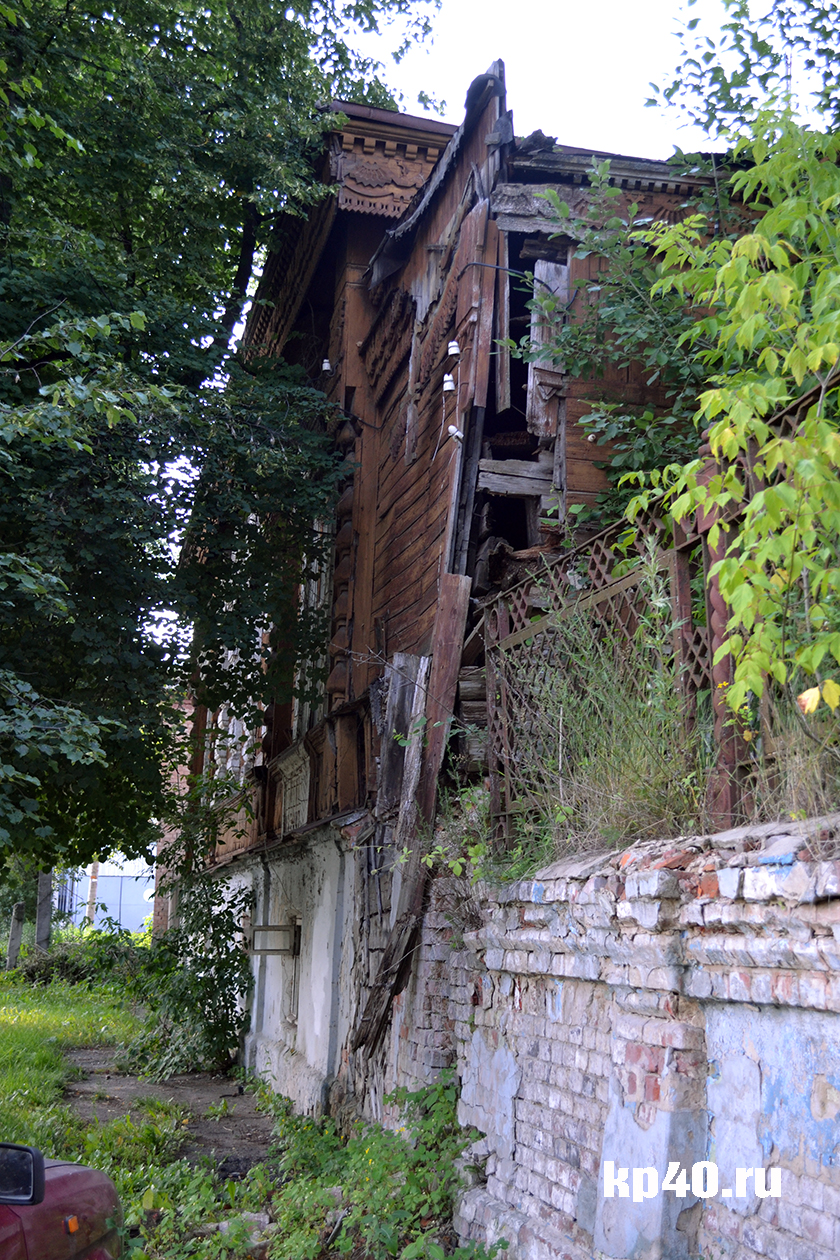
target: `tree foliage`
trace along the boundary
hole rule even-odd
[[[212,6],[133,0],[105,8],[74,0],[22,0],[0,10],[0,94],[9,107],[0,138],[0,842],[43,860],[85,861],[99,850],[142,851],[168,807],[169,771],[184,731],[179,703],[188,687],[210,705],[245,714],[291,686],[295,661],[308,654],[320,627],[295,611],[304,564],[320,559],[314,521],[328,511],[336,466],[326,438],[333,412],[302,372],[276,364],[238,363],[232,338],[262,256],[286,223],[329,193],[319,176],[324,104],[333,96],[388,103],[374,66],[352,52],[352,33],[397,17],[422,33],[427,18],[406,0],[282,4],[253,0]]]
[[[580,375],[595,375],[609,364],[641,363],[669,389],[672,411],[639,424],[626,409],[597,408],[589,424],[595,434],[618,441],[608,472],[623,473],[623,488],[644,487],[627,505],[631,519],[657,499],[678,522],[700,509],[716,522],[708,537],[726,553],[711,567],[732,614],[719,658],[731,654],[735,673],[727,700],[736,711],[763,694],[768,680],[795,693],[810,680],[799,700],[804,713],[824,703],[840,711],[840,684],[828,675],[840,665],[840,443],[838,403],[840,343],[840,261],[838,136],[830,129],[822,133],[798,121],[790,100],[799,70],[807,70],[815,107],[834,128],[840,117],[840,59],[836,51],[837,6],[816,0],[788,0],[758,14],[745,0],[724,0],[730,18],[716,38],[706,35],[698,18],[688,20],[681,61],[672,83],[651,103],[672,102],[730,145],[724,160],[713,159],[717,196],[678,224],[646,224],[606,213],[582,229],[557,200],[558,227],[603,258],[603,269],[589,289],[595,300],[582,314],[560,312],[545,352]],[[714,463],[680,454],[669,463],[672,433],[690,447],[707,428]],[[602,170],[593,169],[596,209]],[[662,430],[678,414],[684,421],[669,433]]]
[[[784,96],[798,98],[802,108],[821,114],[829,130],[840,123],[840,59],[837,47],[837,32],[840,27],[840,4],[835,0],[778,0],[759,6],[752,0],[721,0],[728,19],[712,29],[698,16],[689,16],[681,35],[681,55],[673,79],[663,88],[651,84],[654,94],[649,104],[670,104],[713,136],[721,136],[753,119],[758,111]],[[697,0],[688,0],[689,13]]]
[[[727,638],[718,655],[732,655],[736,669],[728,700],[737,709],[752,695],[761,696],[768,676],[781,685],[795,682],[798,670],[815,677],[832,709],[837,708],[840,689],[820,673],[828,661],[840,665],[840,450],[837,365],[840,358],[840,177],[837,136],[812,132],[785,114],[760,113],[751,135],[735,142],[735,156],[750,156],[750,164],[733,176],[733,186],[760,212],[752,230],[735,239],[707,240],[703,220],[691,219],[676,225],[654,225],[642,238],[656,249],[664,268],[655,290],[679,295],[687,307],[706,311],[704,317],[686,327],[682,340],[687,351],[697,354],[707,374],[707,386],[699,397],[698,423],[710,425],[709,442],[718,466],[710,471],[703,458],[666,470],[662,478],[673,518],[680,520],[698,508],[716,515],[709,542],[715,548],[722,531],[729,537],[725,556],[712,567],[731,612]],[[778,419],[779,413],[802,398],[807,401],[805,418],[791,426]],[[636,510],[650,501],[650,489],[635,501]]]
[[[143,1073],[164,1079],[178,1072],[202,1070],[229,1070],[251,1018],[247,998],[253,985],[252,960],[241,940],[243,915],[251,911],[251,890],[223,888],[204,871],[194,871],[189,883],[179,885],[179,920],[152,943],[132,987],[148,1012],[144,1027],[128,1048],[128,1060]]]

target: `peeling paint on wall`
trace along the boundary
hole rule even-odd
[[[840,1125],[836,1122],[840,1107],[840,1015],[835,1013],[769,1008],[744,1009],[734,1005],[723,1008],[711,1004],[707,1014],[707,1041],[710,1055],[722,1065],[720,1079],[709,1083],[710,1104],[740,1110],[742,1129],[749,1114],[760,1158],[755,1158],[756,1145],[739,1162],[744,1166],[780,1158],[791,1162],[802,1159],[827,1167],[840,1166]],[[717,1159],[722,1159],[719,1139]]]

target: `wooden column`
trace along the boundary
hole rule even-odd
[[[734,716],[726,701],[726,692],[732,681],[733,671],[731,654],[711,666],[715,745],[717,749],[717,760],[708,786],[707,803],[713,824],[720,831],[736,825],[740,800],[739,767],[744,742],[734,722]],[[710,567],[724,555],[731,536],[722,532],[714,549],[704,540],[707,608],[711,661],[726,637],[726,628],[730,612],[721,594],[718,577],[709,575]]]
[[[721,593],[718,576],[710,576],[710,569],[723,558],[732,540],[732,531],[721,528],[715,546],[710,545],[709,534],[714,524],[722,524],[724,519],[715,509],[707,512],[701,507],[695,514],[694,527],[702,539],[714,729],[713,733],[717,753],[716,764],[708,785],[706,802],[713,826],[722,831],[737,824],[741,810],[742,789],[748,762],[747,747],[734,715],[726,702],[726,693],[733,680],[732,655],[725,655],[717,664],[713,664],[716,653],[727,637],[727,625],[731,613]],[[704,484],[724,470],[712,454],[706,430],[702,435],[703,441],[698,454],[707,461],[698,478]]]

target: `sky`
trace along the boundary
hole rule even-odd
[[[698,0],[689,12],[681,0],[521,0],[444,0],[434,22],[434,42],[413,47],[398,67],[386,64],[386,78],[404,95],[403,110],[420,114],[416,93],[423,90],[448,103],[442,117],[458,125],[463,119],[463,106],[468,84],[499,57],[505,62],[508,108],[513,110],[514,132],[522,137],[539,128],[566,144],[650,158],[669,157],[676,145],[686,151],[712,147],[699,129],[683,129],[677,111],[644,108],[651,81],[665,84],[678,61],[681,47],[674,33],[689,17],[699,15],[714,39],[724,13],[720,0]],[[365,51],[385,61],[389,44],[387,39],[365,41]]]

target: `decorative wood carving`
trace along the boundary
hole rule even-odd
[[[380,310],[372,327],[360,348],[361,356],[377,403],[385,394],[393,378],[409,353],[414,325],[415,304],[410,294],[401,289],[396,289]]]
[[[345,131],[340,137],[335,137],[332,170],[339,184],[338,205],[340,209],[392,218],[401,217],[420,188],[424,185],[440,154],[440,145],[427,146],[390,141]]]
[[[246,346],[247,355],[281,354],[313,275],[335,218],[336,198],[328,196],[310,210],[306,220],[288,216],[278,235],[280,240],[269,255],[260,283],[258,297],[270,296],[270,304],[261,306],[249,319]]]

